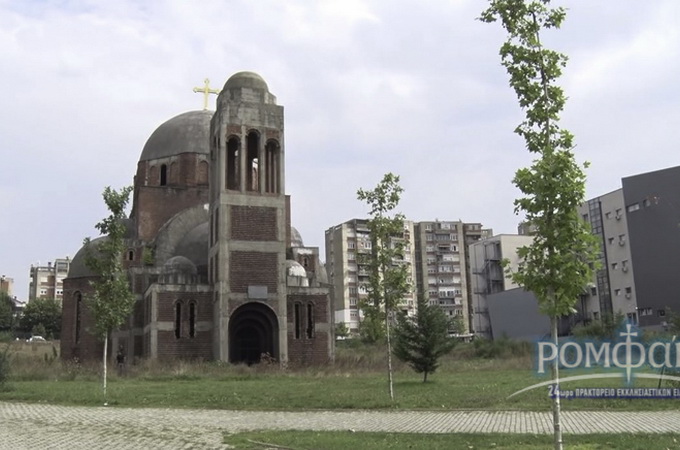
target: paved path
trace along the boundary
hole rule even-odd
[[[329,411],[307,412],[261,412],[171,409],[141,409],[102,407],[74,407],[0,402],[0,449],[117,449],[223,449],[222,434],[226,431],[231,432],[259,429],[340,430],[432,433],[463,432],[552,433],[551,417],[550,413],[504,411],[498,412],[476,411],[451,411],[441,412],[407,411],[396,412],[372,411],[333,412]],[[658,412],[563,412],[563,430],[567,433],[680,432],[680,411],[662,411]]]

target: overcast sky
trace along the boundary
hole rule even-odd
[[[400,175],[405,190],[400,209],[410,220],[461,220],[481,223],[499,233],[514,233],[519,219],[512,210],[517,191],[510,182],[516,169],[530,164],[530,157],[513,129],[524,118],[497,55],[505,35],[499,24],[484,24],[476,19],[488,3],[481,0],[324,0],[135,1],[0,0],[0,274],[15,279],[15,296],[27,299],[30,265],[76,254],[86,236],[97,236],[94,224],[107,214],[100,195],[105,186],[120,187],[131,184],[141,150],[151,133],[163,122],[185,111],[203,109],[202,96],[191,91],[208,77],[214,87],[222,87],[230,75],[243,69],[260,73],[286,112],[286,192],[292,195],[292,221],[308,244],[323,247],[324,229],[355,217],[365,217],[367,210],[356,198],[357,187],[372,188],[388,170]],[[569,55],[569,63],[560,82],[569,97],[561,125],[575,134],[577,160],[593,163],[587,173],[589,198],[620,188],[620,178],[680,164],[680,1],[566,0],[553,3],[570,9],[562,29],[543,35],[545,45]]]

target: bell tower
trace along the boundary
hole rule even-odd
[[[284,362],[288,360],[287,349],[286,284],[286,200],[284,192],[284,128],[283,107],[276,104],[276,97],[269,92],[266,82],[257,74],[250,72],[239,72],[229,78],[217,99],[217,108],[211,123],[209,210],[210,214],[209,259],[209,277],[213,290],[215,359],[233,362],[256,363],[264,353]]]

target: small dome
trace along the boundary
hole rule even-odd
[[[304,245],[302,237],[298,230],[294,227],[291,227],[291,247],[304,247]]]
[[[89,248],[96,256],[98,254],[97,247],[108,239],[106,236],[102,236],[92,240],[91,239],[89,246],[83,246],[75,255],[71,261],[69,266],[69,270],[67,278],[74,278],[91,277],[98,276],[85,264],[85,259]]]
[[[203,110],[183,113],[167,121],[158,127],[151,135],[147,141],[140,157],[140,161],[146,161],[178,155],[184,153],[196,153],[209,155],[210,151],[210,124],[214,111]]]
[[[187,258],[183,256],[176,256],[167,260],[163,267],[163,274],[175,274],[179,273],[193,275],[197,275],[197,270],[195,265]]]
[[[303,266],[296,261],[292,260],[286,260],[286,270],[287,276],[296,277],[307,278],[307,273]]]
[[[181,256],[188,258],[194,265],[199,266],[203,265],[207,266],[208,262],[208,244],[209,222],[204,222],[191,230],[184,236],[175,249],[175,254]]]
[[[253,72],[243,71],[235,74],[230,77],[225,84],[224,90],[233,89],[245,88],[260,89],[268,92],[268,86],[262,77]]]

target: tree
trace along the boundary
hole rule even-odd
[[[340,322],[335,325],[335,336],[337,340],[337,338],[344,339],[348,337],[350,333],[350,331],[345,323],[346,322]]]
[[[0,330],[11,330],[14,324],[13,301],[9,294],[4,291],[0,291]]]
[[[41,330],[48,339],[59,337],[61,329],[62,311],[61,305],[56,299],[48,298],[35,298],[27,303],[24,309],[20,322],[22,329],[38,336]]]
[[[93,292],[85,296],[86,304],[92,315],[94,322],[94,331],[96,336],[103,340],[103,362],[102,385],[105,402],[107,393],[107,351],[109,334],[120,327],[131,313],[134,303],[134,297],[130,290],[126,274],[122,266],[122,260],[125,249],[125,243],[124,239],[126,228],[124,223],[126,207],[132,187],[125,187],[119,191],[106,187],[103,193],[103,197],[110,214],[94,226],[106,238],[99,241],[96,251],[92,249],[91,240],[86,237],[84,244],[87,251],[84,263],[93,271],[97,278],[91,282]]]
[[[540,30],[560,27],[566,15],[564,8],[550,9],[548,0],[491,0],[489,8],[483,11],[480,19],[485,22],[500,21],[509,37],[500,50],[501,60],[510,77],[510,82],[527,117],[514,131],[525,140],[527,150],[537,156],[531,166],[517,170],[513,182],[524,195],[515,201],[515,212],[525,212],[527,222],[535,228],[533,244],[517,251],[522,263],[512,277],[514,281],[536,295],[541,311],[551,317],[551,339],[557,344],[557,322],[559,317],[573,312],[575,303],[592,276],[592,269],[597,251],[595,239],[579,216],[576,208],[585,200],[585,175],[581,166],[574,160],[572,134],[558,126],[559,117],[566,100],[562,89],[554,83],[566,65],[566,55],[542,47]],[[555,395],[553,405],[555,448],[562,449],[559,395]],[[559,374],[557,364],[553,364],[554,389],[559,393]]]
[[[387,357],[388,383],[390,398],[394,399],[391,340],[390,329],[395,309],[410,289],[408,264],[404,262],[404,218],[402,214],[392,212],[398,205],[403,188],[399,186],[399,177],[389,172],[374,189],[367,191],[359,189],[357,193],[358,199],[366,202],[370,208],[368,226],[372,242],[371,252],[368,256],[369,275],[366,287],[369,300],[365,312],[375,319],[374,323],[379,323],[378,318],[384,323]]]
[[[431,305],[422,293],[417,299],[417,312],[413,317],[402,313],[398,318],[398,323],[395,329],[395,338],[394,353],[397,358],[408,364],[418,373],[423,373],[423,382],[427,382],[428,374],[434,373],[439,365],[439,358],[450,352],[454,347],[456,343],[455,339],[449,337],[448,333],[451,323],[438,305]]]

